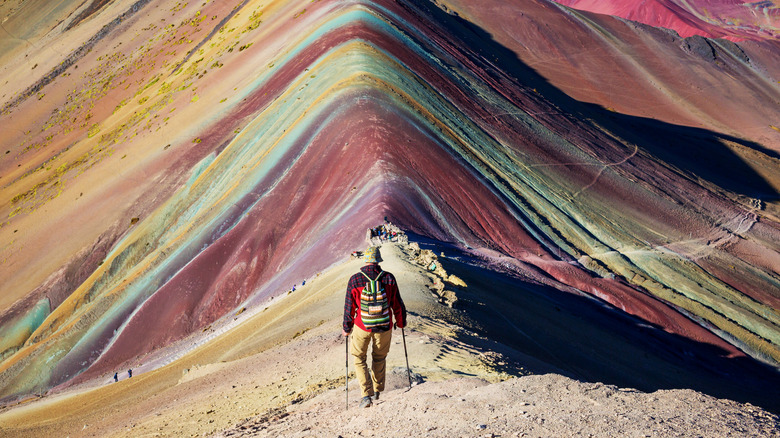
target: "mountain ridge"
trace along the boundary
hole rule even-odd
[[[434,436],[450,436],[455,433],[570,435],[585,429],[594,434],[685,434],[692,430],[714,436],[728,436],[737,432],[769,437],[778,430],[777,416],[753,404],[715,398],[731,394],[766,407],[774,405],[761,369],[753,368],[752,379],[729,383],[728,374],[749,364],[718,356],[717,350],[672,336],[625,315],[587,295],[575,291],[555,293],[553,288],[516,283],[514,276],[488,268],[489,259],[472,258],[443,243],[404,235],[382,244],[383,268],[394,273],[410,313],[405,333],[393,332],[393,344],[387,360],[388,385],[373,409],[357,409],[358,388],[351,362],[348,392],[344,393],[344,341],[340,328],[345,278],[363,263],[354,257],[318,274],[293,292],[284,294],[262,309],[247,309],[168,349],[132,361],[133,378],[122,369],[115,384],[111,372],[67,388],[58,388],[42,397],[0,410],[0,430],[16,436],[37,436],[67,433],[71,436],[125,436],[143,434],[233,436],[328,436],[334,431],[345,436],[422,428]],[[617,380],[622,372],[644,390],[594,380],[588,361],[611,364],[600,369]],[[440,285],[458,298],[453,308],[441,302]],[[699,354],[714,360],[707,369],[694,363]],[[689,389],[672,389],[679,380],[708,394]],[[665,349],[647,349],[647,343],[664,343]],[[463,277],[459,287],[447,280],[454,275]],[[363,424],[379,416],[387,421]],[[409,374],[414,386],[409,390]]]
[[[1,116],[15,129],[2,162],[4,263],[0,267],[10,298],[26,301],[1,315],[4,338],[0,393],[7,398],[93,378],[200,331],[242,308],[259,306],[363,244],[364,230],[386,218],[404,229],[466,249],[508,259],[525,282],[539,282],[558,290],[584,292],[670,333],[721,348],[729,358],[751,357],[777,365],[780,341],[778,306],[778,143],[771,104],[778,98],[774,41],[744,42],[745,61],[722,43],[684,39],[607,17],[576,15],[546,1],[492,2],[476,7],[453,1],[447,10],[426,2],[322,1],[311,4],[292,1],[261,5],[256,2],[225,3],[145,5],[101,38],[90,51]],[[97,26],[130,2],[113,2],[62,35]],[[77,274],[61,266],[80,252],[85,262]],[[667,68],[662,55],[692,62]],[[712,110],[701,101],[731,102]],[[691,96],[675,74],[690,82]],[[524,26],[502,26],[516,17]],[[574,57],[577,45],[590,50]],[[773,68],[759,72],[762,60]],[[483,22],[492,13],[497,25]]]

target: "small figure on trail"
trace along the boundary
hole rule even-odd
[[[114,381],[117,382],[118,382],[118,374],[119,373],[115,372],[114,377]]]
[[[382,260],[378,247],[369,247],[364,254],[365,265],[349,279],[346,292],[342,335],[349,336],[354,326],[358,328],[354,331],[349,349],[357,369],[356,373],[361,387],[362,398],[359,407],[371,407],[372,400],[378,400],[380,392],[384,390],[386,369],[385,360],[390,348],[393,327],[402,328],[406,326],[406,310],[393,274],[389,272],[383,272],[379,264]],[[371,372],[367,365],[367,355],[370,343],[372,351]]]
[[[129,378],[132,377],[132,369],[128,369],[128,376]]]

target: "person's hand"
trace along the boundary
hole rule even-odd
[[[350,332],[348,332],[342,329],[342,335],[346,337],[348,337],[350,334]]]

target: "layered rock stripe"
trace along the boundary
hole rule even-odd
[[[775,365],[780,359],[778,181],[778,46],[770,36],[742,42],[685,39],[671,33],[543,1],[428,4],[410,1],[320,1],[131,2],[93,3],[90,16],[75,1],[50,12],[65,17],[59,26],[42,19],[27,32],[38,39],[3,45],[3,158],[0,163],[2,303],[0,396],[12,396],[80,382],[135,361],[242,309],[257,307],[365,245],[365,229],[387,218],[397,226],[486,257],[503,258],[528,281],[594,297],[667,331],[722,348],[724,356],[750,356]],[[21,12],[6,4],[4,12],[16,20]],[[695,50],[703,40],[713,55]]]

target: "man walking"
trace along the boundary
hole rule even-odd
[[[369,247],[364,254],[365,265],[355,274],[350,279],[347,286],[344,311],[343,335],[348,337],[356,325],[350,346],[350,353],[354,358],[362,396],[359,407],[371,407],[372,399],[378,400],[380,392],[384,390],[385,382],[385,360],[390,348],[393,327],[403,328],[406,324],[406,309],[399,293],[395,278],[390,272],[383,272],[379,264],[382,260],[378,247]],[[370,344],[372,351],[371,373],[367,365],[367,355]]]

